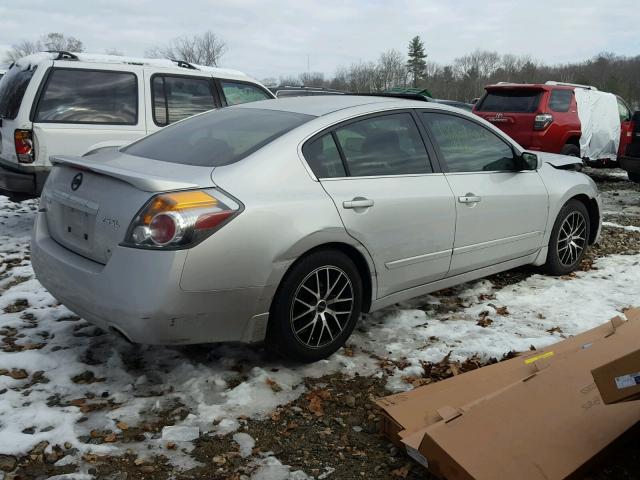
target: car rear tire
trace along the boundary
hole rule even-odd
[[[590,223],[588,211],[584,204],[578,200],[572,199],[563,206],[557,217],[552,230],[548,250],[547,260],[544,266],[546,272],[552,275],[565,275],[575,270],[579,265],[587,249],[590,232]]]
[[[640,183],[640,173],[627,172],[628,174],[628,179],[632,182],[636,183]]]
[[[361,313],[363,284],[357,268],[351,259],[342,252],[334,250],[321,250],[310,254],[297,261],[291,268],[281,283],[272,303],[266,340],[267,348],[283,357],[305,362],[312,362],[326,358],[342,347],[352,332]]]

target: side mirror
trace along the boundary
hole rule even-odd
[[[524,152],[521,156],[523,166],[523,170],[537,170],[540,166],[540,161],[537,155],[529,152]]]

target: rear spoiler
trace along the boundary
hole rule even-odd
[[[162,191],[179,190],[201,188],[196,184],[187,182],[179,181],[164,177],[153,176],[146,173],[105,164],[103,161],[97,162],[88,157],[53,156],[49,158],[53,165],[58,165],[71,167],[80,170],[89,171],[96,174],[112,177],[127,183],[143,191],[153,192]]]

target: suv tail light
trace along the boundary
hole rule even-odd
[[[240,203],[229,196],[218,190],[192,190],[161,194],[154,197],[143,207],[129,227],[123,246],[157,249],[179,249],[194,246],[218,230],[241,212],[243,207]]]
[[[542,114],[536,115],[534,122],[534,130],[544,130],[550,126],[553,121],[553,115],[546,113]]]
[[[32,136],[32,131],[30,130],[17,129],[14,133],[15,148],[18,162],[23,163],[33,163],[34,161],[33,141]]]

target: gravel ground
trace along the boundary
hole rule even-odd
[[[155,479],[262,479],[287,477],[267,477],[280,469],[291,472],[288,478],[306,478],[300,471],[319,479],[432,479],[430,475],[377,433],[378,413],[372,405],[372,399],[389,394],[387,379],[396,371],[405,367],[402,362],[379,358],[379,376],[330,374],[304,380],[304,394],[260,419],[253,417],[240,418],[239,432],[248,434],[256,443],[242,450],[242,437],[234,437],[237,433],[225,435],[201,435],[189,449],[172,442],[163,443],[164,453],[155,451],[151,457],[140,456],[139,443],[149,438],[159,438],[163,427],[184,419],[190,413],[188,407],[163,392],[146,392],[158,400],[155,408],[139,413],[139,422],[130,425],[119,423],[112,429],[93,430],[82,439],[85,443],[98,445],[117,444],[123,447],[125,454],[82,454],[82,461],[66,464],[60,459],[75,458],[76,448],[69,444],[55,445],[52,450],[46,442],[36,445],[27,456],[0,455],[0,480],[37,479],[49,478],[82,480],[92,478],[112,480]],[[582,265],[583,270],[590,270],[595,259],[614,254],[631,255],[640,253],[640,232],[621,227],[640,227],[640,186],[628,182],[620,171],[605,169],[586,169],[603,193],[605,205],[605,221],[618,226],[604,226],[601,243],[590,250]],[[585,478],[595,480],[640,479],[640,434],[635,432],[615,444]],[[87,385],[86,396],[69,402],[85,413],[77,422],[85,422],[119,408],[112,391],[99,394],[88,387],[103,382],[89,369],[101,362],[94,350],[87,348],[83,358],[88,370],[72,378],[75,384]],[[462,363],[445,360],[428,366],[420,379],[407,374],[407,381],[415,385],[438,381],[451,375],[453,370],[464,371],[482,366],[497,359],[469,360]],[[21,331],[4,328],[0,333],[4,352],[42,349],[49,339],[25,344]],[[428,305],[432,309],[454,312],[464,304],[457,287],[434,293],[440,303]],[[495,288],[502,288],[522,282],[537,271],[532,268],[522,268],[489,277]],[[75,323],[74,336],[97,342],[105,334],[73,317],[60,320]],[[33,372],[23,387],[26,402],[29,390],[46,384],[49,380],[44,372]],[[133,350],[123,360],[127,369],[152,375]],[[169,459],[181,449],[198,463],[178,469]],[[26,326],[30,320],[24,312],[27,306],[18,301],[5,308],[6,313],[22,315]],[[0,364],[0,373],[20,379],[28,373],[14,370],[3,371]],[[194,357],[207,355],[201,347],[195,347],[187,354]],[[238,364],[238,384],[246,378],[247,372]],[[274,381],[269,384],[274,393],[283,388]],[[52,397],[48,401],[64,404],[69,400]],[[276,458],[291,469],[277,465]],[[346,357],[355,347],[346,348]]]

